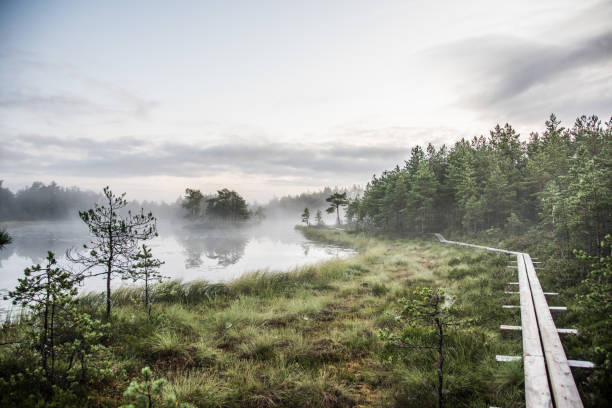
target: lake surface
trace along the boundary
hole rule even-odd
[[[307,239],[289,224],[265,222],[255,227],[204,230],[191,228],[182,221],[158,225],[159,236],[145,243],[151,247],[154,256],[165,262],[160,269],[162,274],[173,279],[189,280],[205,280],[211,282],[220,282],[234,279],[247,272],[265,269],[272,271],[286,271],[296,267],[336,257],[346,257],[356,253],[351,249],[312,241]],[[78,270],[79,266],[69,263],[65,257],[66,250],[72,247],[79,248],[90,239],[86,226],[78,220],[73,221],[8,223],[3,225],[12,237],[13,242],[0,251],[0,288],[4,294],[16,286],[18,278],[23,277],[24,268],[39,263],[43,265],[48,249],[55,253],[60,265]],[[105,281],[100,277],[93,277],[85,280],[80,293],[105,290]],[[134,284],[114,277],[112,287]],[[1,307],[7,307],[9,302],[3,301]]]

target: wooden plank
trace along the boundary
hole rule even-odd
[[[583,368],[593,368],[596,366],[595,363],[589,361],[575,360],[568,360],[568,363],[570,367]]]
[[[535,309],[531,293],[524,255],[520,253],[517,257],[518,272],[520,295],[522,336],[524,369],[525,379],[525,391],[526,407],[548,407],[552,408],[552,398],[548,383],[544,353],[542,347]]]
[[[564,353],[545,295],[559,295],[554,292],[544,293],[536,276],[534,262],[528,254],[445,240],[440,234],[435,234],[441,242],[489,250],[516,256],[519,275],[519,286],[522,292],[505,292],[511,294],[520,293],[521,309],[521,319],[523,335],[523,359],[525,375],[526,407],[553,407],[549,382],[551,386],[556,408],[575,407],[583,406],[576,388],[567,359]],[[517,356],[496,356],[496,361],[514,361],[522,358]],[[530,355],[528,346],[539,349],[541,355]],[[527,290],[523,289],[521,276],[526,276]],[[533,321],[535,321],[537,329],[533,331]],[[550,373],[547,377],[547,366]]]
[[[500,325],[500,330],[505,331],[520,331],[522,330],[522,326],[510,325]],[[557,332],[561,334],[567,334],[578,335],[578,330],[574,329],[556,328]]]
[[[558,328],[557,327],[557,332],[561,334],[567,334],[578,335],[578,330],[574,329]]]
[[[556,296],[560,294],[557,292],[543,292],[544,295],[549,296]]]
[[[549,379],[556,408],[577,407],[583,407],[571,370],[549,308],[547,303],[546,298],[536,274],[532,261],[528,254],[523,254],[523,259],[525,260],[526,272],[528,279],[540,333],[545,356],[546,365],[548,369]]]
[[[504,253],[510,255],[517,255],[521,253],[515,251],[511,251],[495,248],[478,245],[446,240],[441,234],[435,233],[436,238],[442,243],[458,245],[488,250],[490,251]]]
[[[512,356],[500,355],[496,355],[496,361],[501,362],[507,362],[518,361],[522,359],[522,357],[520,356]]]
[[[561,306],[549,306],[549,308],[551,311],[552,312],[562,312],[567,311],[567,307]],[[509,309],[520,308],[520,306],[518,305],[503,305],[502,308]]]

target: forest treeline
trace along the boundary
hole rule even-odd
[[[372,178],[360,199],[351,200],[346,211],[348,221],[360,229],[398,235],[440,231],[469,233],[490,230],[504,231],[517,234],[534,227],[549,232],[566,255],[577,247],[599,256],[604,235],[612,231],[612,119],[604,123],[596,116],[578,118],[573,126],[566,128],[551,114],[542,133],[533,132],[525,142],[510,125],[496,126],[489,135],[460,140],[451,147],[415,146],[405,163]]]
[[[171,203],[152,201],[130,201],[126,207],[134,211],[144,208],[150,209],[161,219],[185,218],[191,220],[202,220],[212,215],[240,219],[252,218],[260,220],[269,215],[270,219],[283,218],[293,218],[295,213],[306,207],[314,209],[324,209],[327,205],[326,198],[335,192],[347,192],[349,197],[357,196],[364,191],[358,185],[348,188],[326,187],[318,191],[302,193],[298,195],[288,195],[273,199],[262,205],[255,203],[248,204],[237,192],[226,189],[222,189],[213,194],[190,188],[186,189],[185,194]],[[47,184],[37,181],[15,193],[3,186],[3,180],[0,180],[0,221],[36,221],[59,220],[73,217],[80,211],[90,207],[92,203],[99,202],[103,198],[99,193],[74,187],[63,187],[54,182]]]
[[[328,197],[335,193],[346,193],[347,197],[353,199],[363,194],[363,188],[358,185],[352,185],[354,186],[342,188],[337,186],[333,188],[327,186],[319,191],[309,192],[305,192],[298,195],[288,195],[278,198],[274,198],[264,207],[267,214],[283,216],[294,218],[296,214],[302,212],[306,207],[314,215],[318,210],[323,211],[329,206]]]
[[[102,198],[102,194],[87,190],[83,190],[77,187],[64,187],[59,185],[54,181],[48,184],[38,181],[33,182],[30,186],[24,188],[14,193],[9,189],[2,186],[4,180],[0,180],[0,221],[48,221],[65,219],[76,216],[79,211],[89,208],[94,203],[99,202]],[[134,211],[144,208],[150,209],[163,218],[178,217],[181,212],[181,200],[178,198],[177,202],[169,204],[164,202],[148,201],[129,201],[127,208]]]
[[[568,305],[569,312],[563,318],[579,329],[581,335],[570,341],[564,340],[567,355],[595,362],[596,368],[589,372],[574,372],[586,406],[601,406],[612,398],[607,385],[612,383],[612,217],[612,118],[604,123],[596,116],[580,116],[571,127],[565,127],[551,114],[542,133],[534,132],[524,141],[511,125],[496,126],[489,135],[460,140],[450,147],[415,146],[405,163],[374,177],[367,185],[362,197],[350,200],[344,213],[352,228],[388,236],[404,236],[429,232],[444,232],[447,237],[537,254],[546,267],[538,273],[543,286],[563,292],[563,296],[556,300]]]
[[[49,185],[39,182],[35,182],[30,186],[15,193],[2,186],[4,181],[0,180],[0,220],[51,220],[60,219],[75,215],[79,209],[86,208],[98,200],[99,194],[89,191],[83,191],[76,187],[65,188],[52,181]]]

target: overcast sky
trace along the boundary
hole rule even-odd
[[[531,130],[539,130],[552,111],[568,126],[581,114],[596,114],[606,121],[612,113],[612,1],[563,0],[543,1],[355,1],[99,1],[4,1],[0,2],[0,177],[13,191],[36,180],[99,190],[108,183],[115,192],[127,191],[129,198],[174,200],[188,187],[211,191],[225,187],[236,189],[249,199],[263,201],[271,197],[337,185],[365,184],[373,174],[403,162],[412,146],[430,141],[437,145],[488,132],[496,123],[510,123],[526,137]]]

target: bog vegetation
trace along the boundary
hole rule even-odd
[[[578,326],[582,335],[563,342],[569,358],[592,359],[598,366],[592,371],[574,372],[585,406],[601,406],[612,398],[608,384],[612,383],[612,237],[612,121],[602,124],[597,117],[580,117],[571,128],[565,128],[551,115],[542,134],[534,133],[524,142],[510,125],[494,127],[489,136],[460,141],[451,147],[414,147],[406,163],[373,177],[361,195],[358,190],[331,191],[277,200],[269,208],[291,208],[305,235],[311,239],[341,243],[358,248],[359,254],[348,260],[336,259],[282,273],[254,272],[226,284],[162,282],[156,267],[161,263],[142,242],[156,233],[152,213],[120,213],[128,202],[105,189],[106,204],[80,214],[96,239],[74,258],[85,267],[77,273],[60,268],[50,252],[45,266],[33,265],[8,297],[25,308],[20,314],[7,315],[0,334],[0,406],[183,406],[212,407],[489,406],[523,407],[524,403],[522,362],[496,364],[495,354],[521,355],[521,336],[501,336],[499,324],[519,324],[519,314],[500,307],[513,301],[504,294],[505,283],[514,279],[506,257],[465,248],[442,247],[423,233],[444,232],[450,236],[537,254],[546,267],[538,273],[543,286],[560,292],[559,303],[569,306],[567,314],[555,317],[558,326]],[[201,223],[213,216],[234,224],[256,215],[236,192],[225,189],[209,196],[189,188],[180,204],[189,220]],[[74,297],[78,283],[93,266],[100,267],[110,283],[111,276],[144,281],[144,286]],[[324,228],[321,208],[325,208],[338,219],[344,209],[344,228]]]

